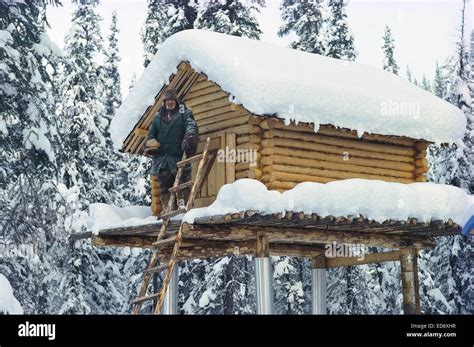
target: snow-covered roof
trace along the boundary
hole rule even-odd
[[[197,218],[235,213],[252,210],[264,215],[285,212],[303,212],[307,214],[315,213],[322,217],[331,216],[339,217],[356,216],[360,215],[380,223],[387,220],[404,221],[415,217],[421,224],[439,220],[446,222],[450,220],[463,227],[474,213],[474,196],[469,195],[461,189],[453,186],[440,184],[419,182],[407,184],[361,179],[351,179],[335,181],[323,184],[311,182],[300,183],[292,189],[282,193],[272,190],[268,190],[264,184],[255,179],[239,179],[233,183],[222,186],[215,200],[209,207],[195,208],[185,214],[183,221],[193,223]]]
[[[257,115],[275,115],[286,120],[314,123],[317,129],[321,123],[357,130],[361,136],[364,132],[380,134],[404,136],[441,143],[455,142],[462,137],[465,129],[465,117],[462,111],[447,102],[393,74],[379,69],[361,64],[329,58],[259,41],[202,30],[186,30],[173,35],[163,43],[155,56],[122,104],[112,122],[110,130],[115,146],[120,149],[125,138],[149,106],[154,104],[155,96],[175,71],[180,62],[188,61],[193,69],[206,75],[232,96],[233,102],[242,104],[249,111]]]

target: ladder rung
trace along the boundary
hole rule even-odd
[[[189,163],[202,159],[202,154],[198,154],[198,155],[191,157],[181,161],[177,162],[177,167],[183,167]]]
[[[154,242],[152,245],[155,246],[159,247],[160,246],[164,246],[175,242],[176,238],[176,236],[173,236],[168,238],[159,240]]]
[[[178,191],[192,186],[194,182],[193,181],[189,181],[178,185],[174,187],[169,188],[169,192],[172,193],[174,193]]]
[[[159,218],[164,219],[173,217],[182,213],[183,213],[187,212],[185,208],[181,208],[183,209],[180,209],[168,212],[169,213],[165,213],[159,216]]]
[[[133,300],[132,303],[132,304],[136,304],[141,302],[153,299],[160,296],[160,292],[158,292],[147,296],[139,297]]]
[[[155,273],[162,272],[160,271],[166,270],[167,266],[168,265],[159,265],[161,266],[157,266],[146,270],[147,273]]]

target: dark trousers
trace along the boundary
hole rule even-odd
[[[164,212],[167,207],[170,196],[169,190],[173,185],[176,177],[167,167],[160,170],[158,174],[158,179],[160,190],[160,195],[161,205]],[[180,207],[183,205],[185,206],[189,197],[190,189],[188,188],[178,192],[178,197],[177,206]],[[191,180],[191,169],[189,165],[189,167],[184,167],[180,182],[181,183],[187,182]]]

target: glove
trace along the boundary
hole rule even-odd
[[[155,156],[158,152],[159,147],[160,149],[161,144],[155,139],[149,139],[145,144],[145,149],[144,154],[148,156]]]
[[[181,147],[188,157],[193,155],[196,153],[197,149],[198,142],[198,138],[197,134],[193,133],[186,133],[183,139]]]
[[[156,139],[151,139],[146,142],[145,147],[150,148],[154,148],[158,149],[161,145]]]

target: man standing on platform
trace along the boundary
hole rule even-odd
[[[184,150],[188,157],[194,155],[197,149],[198,139],[198,129],[191,110],[186,108],[184,104],[178,101],[176,89],[167,89],[164,94],[164,101],[162,106],[156,114],[150,126],[146,144],[146,152],[153,156],[153,161],[150,175],[157,175],[160,188],[160,195],[162,210],[167,206],[170,195],[169,189],[173,186],[177,171],[177,162],[181,160]],[[189,194],[189,188],[178,193],[178,206],[181,207],[186,204]],[[191,166],[187,164],[183,171],[180,183],[186,182],[191,180]]]

